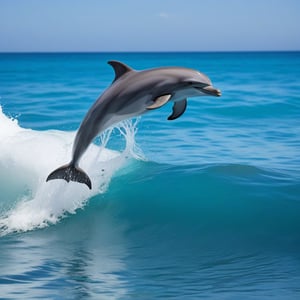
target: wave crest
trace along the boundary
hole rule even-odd
[[[84,185],[72,182],[68,183],[62,180],[56,180],[46,183],[45,179],[52,170],[70,160],[73,140],[76,132],[67,132],[54,130],[42,131],[37,131],[20,127],[17,121],[9,118],[3,113],[0,106],[0,188],[1,192],[0,213],[0,235],[5,235],[12,232],[26,231],[47,226],[56,223],[68,213],[73,214],[78,209],[83,207],[89,198],[106,191],[113,175],[130,161],[130,158],[144,158],[141,150],[136,146],[135,137],[138,120],[121,122],[116,128],[125,139],[126,145],[122,152],[107,149],[106,145],[112,133],[112,128],[100,135],[101,142],[100,146],[93,144],[88,148],[80,163],[82,168],[89,174],[93,181],[93,188],[90,192]]]

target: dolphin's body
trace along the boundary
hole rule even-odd
[[[87,185],[91,190],[91,181],[86,173],[78,167],[79,160],[90,144],[97,135],[112,125],[129,118],[140,115],[150,110],[158,108],[170,101],[174,101],[173,111],[168,119],[173,120],[181,116],[185,111],[187,104],[186,97],[194,97],[206,95],[220,96],[221,92],[213,87],[209,78],[196,70],[178,67],[157,68],[141,71],[136,71],[121,62],[113,61],[107,62],[114,68],[115,74],[115,79],[109,88],[104,91],[104,92],[91,107],[81,124],[74,141],[73,148],[73,155],[70,163],[59,168],[52,172],[48,177],[46,181],[54,179],[63,179],[67,181],[76,181]]]

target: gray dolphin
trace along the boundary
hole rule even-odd
[[[141,115],[150,110],[159,108],[170,101],[174,101],[172,114],[168,118],[168,120],[173,120],[179,117],[185,112],[187,104],[187,97],[194,97],[206,95],[217,96],[221,96],[220,90],[214,88],[209,78],[205,75],[195,70],[181,67],[168,67],[158,68],[140,71],[136,71],[121,62],[115,61],[109,61],[115,72],[115,78],[110,87],[106,89],[89,110],[84,118],[76,135],[73,147],[73,155],[70,163],[59,168],[50,173],[46,180],[47,181],[54,179],[63,179],[67,181],[74,181],[86,184],[91,189],[92,185],[89,177],[78,165],[80,158],[97,135],[112,125],[126,119]]]

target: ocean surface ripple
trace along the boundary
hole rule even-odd
[[[0,299],[200,299],[300,299],[300,83],[300,52],[245,53],[122,53],[0,54]],[[115,74],[105,62],[113,59],[123,61],[137,69],[141,69],[167,65],[175,65],[195,68],[207,74],[222,92],[222,97],[217,99],[206,97],[189,99],[186,113],[176,121],[167,121],[171,105],[117,125],[100,136],[84,155],[81,165],[92,178],[94,188],[90,191],[83,185],[61,181],[44,182],[50,171],[69,160],[75,132],[88,108],[112,81]]]

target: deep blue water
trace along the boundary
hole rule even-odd
[[[240,53],[128,53],[0,54],[0,206],[0,299],[200,299],[300,299],[300,52],[244,52]],[[88,109],[114,78],[113,70],[105,63],[109,60],[120,60],[136,69],[173,65],[193,68],[205,73],[222,92],[222,98],[202,97],[189,99],[187,111],[177,120],[167,121],[172,105],[166,105],[114,130],[97,141],[86,153],[82,163],[96,185],[90,193],[83,185],[56,181],[44,183],[50,171],[69,160],[75,132]]]

